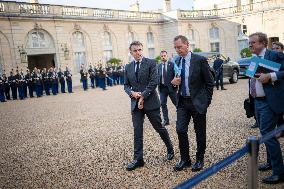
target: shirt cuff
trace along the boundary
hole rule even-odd
[[[273,73],[270,73],[272,83],[273,82],[277,80],[276,72],[275,74],[275,72],[271,72]]]

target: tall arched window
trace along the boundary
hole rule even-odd
[[[106,62],[113,57],[112,47],[112,43],[111,36],[109,32],[105,31],[104,34],[104,42],[103,40],[104,47],[103,58],[105,62]]]
[[[134,33],[132,32],[128,32],[128,45],[130,45],[134,40]]]
[[[135,40],[134,37],[134,33],[132,32],[128,32],[128,48],[130,44]],[[128,54],[128,61],[131,62],[132,60],[132,56],[129,52]]]
[[[210,42],[211,52],[220,52],[220,45],[219,32],[219,28],[215,27],[212,27],[209,31],[209,36]]]
[[[147,35],[147,43],[149,58],[154,58],[155,56],[155,52],[154,41],[154,37],[152,32],[148,32]]]
[[[195,37],[194,30],[193,29],[189,29],[186,34],[187,39],[188,38],[190,46],[190,49],[193,51],[194,50],[196,46],[195,45]]]
[[[84,64],[86,67],[86,56],[85,43],[84,36],[82,32],[77,31],[75,32],[74,32],[72,36],[73,39],[72,46],[73,44],[74,56],[75,63],[74,61],[75,66],[75,70],[78,72],[79,72],[82,64]]]

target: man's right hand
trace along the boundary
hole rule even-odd
[[[136,92],[132,91],[131,94],[132,97],[136,99],[139,99],[141,96],[141,92]]]
[[[181,78],[179,77],[174,77],[174,79],[170,82],[175,86],[177,86],[181,84]]]

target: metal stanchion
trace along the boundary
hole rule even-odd
[[[258,159],[259,145],[259,141],[258,137],[254,136],[250,136],[249,138],[248,136],[247,142],[249,146],[249,150],[248,167],[248,189],[257,189],[258,187]]]

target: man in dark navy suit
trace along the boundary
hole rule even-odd
[[[192,167],[192,171],[198,171],[202,169],[204,165],[204,157],[206,146],[206,114],[208,106],[210,105],[213,93],[214,84],[214,80],[212,75],[206,58],[190,52],[189,47],[189,40],[184,36],[180,35],[175,37],[174,44],[175,49],[179,56],[176,60],[176,63],[179,69],[178,76],[172,80],[172,84],[179,87],[177,98],[177,118],[176,129],[178,136],[181,159],[173,169],[177,171],[180,171],[187,167],[191,166],[191,162],[189,154],[188,127],[191,118],[193,118],[194,128],[196,135],[197,148],[196,157],[196,162]]]
[[[221,90],[226,90],[223,85],[223,65],[224,61],[220,58],[220,54],[218,54],[215,61],[214,60],[213,68],[215,71],[215,77],[216,87],[218,91],[219,89],[219,85],[220,83]]]
[[[158,79],[157,68],[155,61],[147,58],[143,57],[142,53],[143,49],[143,45],[138,41],[133,41],[130,45],[129,49],[132,56],[133,56],[134,60],[125,67],[125,77],[124,90],[129,96],[131,100],[131,107],[132,119],[134,130],[134,160],[126,166],[126,170],[130,171],[140,167],[144,166],[143,153],[143,125],[145,113],[153,127],[159,134],[161,138],[165,144],[167,149],[167,159],[170,160],[174,158],[174,152],[172,144],[167,130],[162,124],[160,113],[160,102],[157,94],[156,89],[158,83]]]
[[[255,111],[256,116],[259,126],[261,135],[265,135],[269,132],[274,130],[280,115],[284,114],[284,82],[283,78],[284,62],[284,58],[283,53],[281,53],[267,49],[268,39],[266,34],[259,32],[249,35],[249,47],[254,56],[259,56],[257,57],[275,62],[282,64],[279,72],[274,72],[267,74],[260,74],[259,79],[253,78],[250,79],[250,96],[254,99]],[[259,168],[260,171],[264,171],[272,169],[272,175],[262,179],[262,182],[270,184],[276,184],[280,182],[284,182],[284,170],[283,159],[279,141],[275,137],[268,140],[265,144],[267,152],[267,163],[260,165]]]
[[[163,116],[164,121],[163,124],[165,126],[169,125],[168,111],[167,104],[167,100],[168,96],[169,96],[173,104],[176,106],[177,91],[177,87],[174,87],[171,83],[172,80],[175,76],[174,67],[174,63],[169,61],[168,60],[167,52],[165,51],[161,51],[160,55],[161,59],[161,61],[159,65],[158,66],[158,87],[160,95],[160,98]]]

